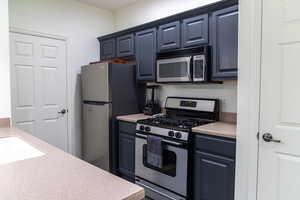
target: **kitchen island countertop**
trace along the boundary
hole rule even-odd
[[[21,140],[40,152],[41,154],[30,158],[26,158],[0,164],[0,199],[19,200],[84,200],[100,200],[104,199],[115,200],[140,200],[144,198],[144,190],[140,187],[87,163],[48,144],[20,130],[13,128],[0,128],[0,138],[14,137]]]

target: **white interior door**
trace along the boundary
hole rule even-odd
[[[263,0],[262,53],[261,90],[260,132],[259,151],[258,200],[293,200],[300,199],[300,195],[299,191],[300,185],[300,77],[300,11],[300,0]],[[270,133],[275,141],[266,142],[263,138],[264,133]]]
[[[67,92],[66,59],[66,42],[59,40],[40,37],[16,33],[10,33],[11,74],[12,92],[12,121],[14,126],[24,130],[51,144],[60,148],[67,152],[68,144],[68,137],[67,124],[68,116],[67,112],[60,112],[64,109],[67,109]]]

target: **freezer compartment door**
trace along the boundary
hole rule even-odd
[[[85,66],[82,67],[82,93],[83,101],[104,102],[108,102],[110,101],[109,94],[109,64],[107,63],[99,63],[101,64],[96,64]]]
[[[83,158],[84,160],[93,164],[105,170],[109,171],[109,118],[110,104],[97,105],[87,104],[83,104],[83,133],[82,142],[83,140],[82,148]]]

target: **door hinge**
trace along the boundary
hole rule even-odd
[[[257,139],[258,141],[260,137],[260,133],[258,131],[256,136],[257,138]]]

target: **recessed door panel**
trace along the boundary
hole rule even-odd
[[[13,125],[40,138],[49,143],[60,148],[66,152],[68,149],[67,116],[67,84],[66,61],[66,45],[65,41],[15,33],[11,33],[11,74],[12,96],[12,119]],[[64,108],[66,112],[61,112]]]
[[[204,15],[202,15],[190,18],[184,19],[182,23],[182,41],[183,47],[187,47],[204,44],[208,43],[208,15],[206,14]]]
[[[298,77],[299,69],[300,33],[300,17],[298,9],[300,6],[300,2],[293,0],[265,0],[263,2],[262,35],[261,88],[260,96],[261,100],[260,115],[260,130],[261,136],[259,144],[258,200],[274,199],[279,200],[293,200],[299,198],[300,178],[299,170],[300,168],[300,116],[299,118],[300,106],[299,102],[300,98],[300,82]],[[266,132],[273,136],[273,141],[263,139]]]

